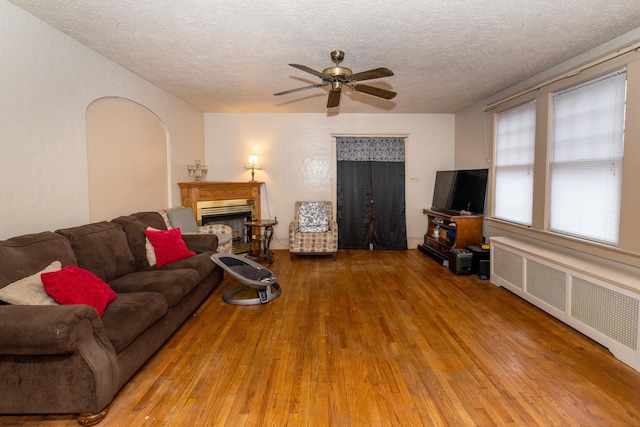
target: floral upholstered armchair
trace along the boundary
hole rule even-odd
[[[336,259],[338,244],[338,230],[337,223],[333,218],[332,203],[328,201],[323,201],[303,202],[299,201],[295,203],[295,219],[290,223],[289,230],[289,250],[292,261],[296,255],[331,255],[334,261]]]
[[[224,224],[214,224],[202,226],[197,226],[194,214],[192,209],[187,207],[177,207],[159,211],[167,225],[167,229],[180,228],[182,234],[216,234],[218,237],[218,247],[217,251],[221,253],[231,253],[233,241],[232,228]]]

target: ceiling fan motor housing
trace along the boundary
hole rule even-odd
[[[352,70],[348,68],[344,67],[331,67],[323,70],[323,74],[336,78],[345,77],[347,77],[353,74]]]
[[[328,76],[330,76],[338,80],[339,83],[349,83],[347,77],[353,74],[352,70],[348,68],[339,66],[340,62],[342,62],[345,55],[344,51],[336,50],[331,52],[331,59],[336,65],[335,67],[331,67],[324,69],[322,73]],[[335,85],[336,81],[332,81],[332,89],[335,90],[339,89],[341,85]]]

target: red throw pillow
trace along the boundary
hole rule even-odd
[[[156,267],[159,268],[167,264],[193,256],[197,253],[188,249],[182,237],[180,228],[174,228],[166,231],[145,230],[145,234],[153,247],[156,257]]]
[[[41,278],[45,290],[57,303],[66,305],[73,304],[84,304],[89,305],[95,308],[100,316],[102,316],[108,304],[116,299],[117,295],[108,285],[92,272],[73,265],[69,265],[56,272],[42,273]]]

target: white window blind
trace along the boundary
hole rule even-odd
[[[536,105],[534,101],[505,111],[498,114],[497,121],[495,165],[494,217],[508,221],[531,226],[532,220],[533,174],[535,139]]]
[[[626,90],[626,72],[621,70],[553,94],[553,126],[550,171],[550,230],[556,232],[616,246],[619,238],[619,227]]]

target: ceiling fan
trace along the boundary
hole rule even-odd
[[[297,64],[288,64],[291,66],[314,75],[321,78],[323,82],[321,83],[281,92],[274,94],[276,96],[287,94],[313,88],[322,87],[327,85],[331,85],[328,98],[327,108],[338,107],[340,100],[341,90],[344,85],[355,91],[361,92],[386,99],[392,99],[398,94],[395,92],[359,83],[361,81],[374,79],[395,75],[392,71],[386,68],[378,68],[354,74],[351,69],[339,65],[344,59],[344,52],[339,50],[331,51],[331,60],[335,63],[335,67],[329,67],[320,72],[303,65]]]

